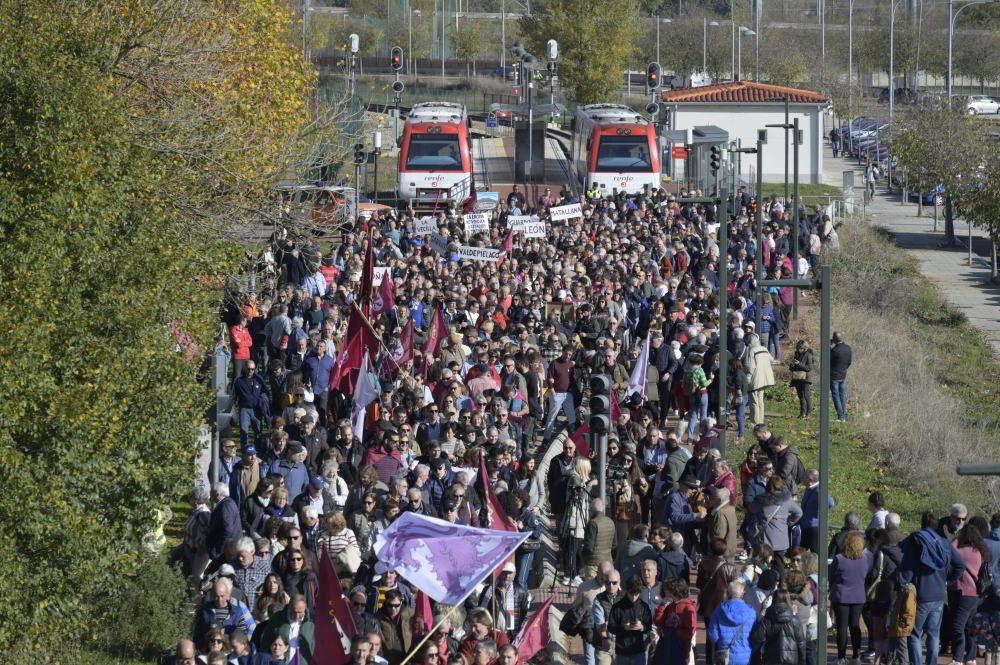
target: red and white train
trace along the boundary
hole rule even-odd
[[[590,104],[578,107],[575,118],[571,152],[573,165],[579,185],[586,191],[598,186],[603,195],[610,195],[614,188],[629,193],[641,193],[645,185],[659,189],[661,181],[661,163],[655,127],[649,120],[626,106],[615,104]]]
[[[473,191],[473,163],[468,118],[464,105],[450,102],[427,102],[414,105],[407,116],[399,143],[400,147],[398,166],[398,193],[400,198],[421,207],[444,205],[450,202],[460,204],[468,198]]]

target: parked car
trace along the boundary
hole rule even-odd
[[[1000,101],[992,97],[981,95],[977,95],[969,97],[966,106],[966,111],[969,115],[992,114],[1000,114]]]
[[[495,78],[501,78],[511,80],[515,78],[516,74],[515,69],[509,66],[501,67],[498,66],[492,71],[490,75]]]

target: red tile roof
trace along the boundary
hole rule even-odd
[[[662,93],[662,102],[689,102],[693,103],[706,102],[743,103],[777,102],[787,95],[791,103],[823,104],[828,102],[829,98],[817,92],[776,85],[743,81],[738,81],[707,86],[666,91]]]

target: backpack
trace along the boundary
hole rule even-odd
[[[578,636],[590,626],[588,625],[591,621],[590,611],[585,607],[578,605],[574,605],[564,613],[562,620],[560,622],[559,628],[566,636]]]
[[[980,569],[975,580],[977,595],[981,598],[989,597],[994,586],[994,579],[991,562],[984,560],[982,562]]]
[[[801,486],[806,480],[806,469],[799,455],[796,453],[796,468],[794,474],[794,479],[797,486]]]
[[[689,395],[695,392],[697,388],[695,383],[693,370],[689,370],[684,373],[682,387],[685,393]]]

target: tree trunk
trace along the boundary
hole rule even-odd
[[[945,245],[952,246],[956,244],[954,225],[954,213],[952,195],[948,192],[945,197],[945,208],[944,212],[945,218]]]
[[[991,235],[990,240],[990,267],[991,273],[990,280],[994,282],[998,281],[997,252],[997,244],[994,238]]]

